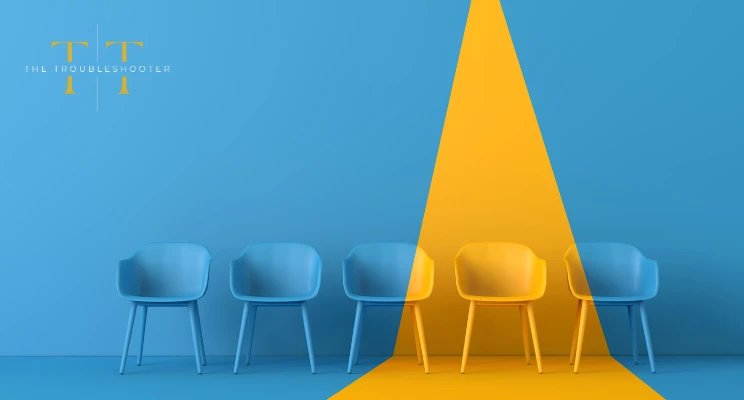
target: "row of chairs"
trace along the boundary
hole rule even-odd
[[[143,246],[131,257],[120,262],[117,277],[118,295],[132,303],[119,373],[124,373],[137,310],[141,308],[142,314],[137,365],[141,365],[148,307],[186,307],[189,311],[198,374],[206,362],[198,302],[207,291],[209,270],[212,257],[204,246],[188,243],[157,243]],[[346,295],[357,303],[347,372],[351,373],[358,359],[365,312],[369,306],[403,306],[411,311],[418,363],[430,372],[420,302],[428,298],[433,290],[434,262],[420,246],[406,243],[368,243],[354,247],[342,264],[343,284]],[[257,310],[261,307],[277,307],[296,306],[301,308],[311,369],[315,374],[315,362],[306,303],[316,296],[320,288],[322,260],[314,247],[297,243],[265,243],[248,246],[230,265],[230,285],[233,296],[244,303],[234,368],[237,375],[246,340],[245,363],[249,365]],[[461,369],[465,372],[476,307],[496,305],[519,306],[526,361],[530,363],[529,336],[531,332],[538,370],[542,374],[542,363],[532,303],[543,296],[547,285],[546,262],[536,256],[529,247],[517,243],[483,242],[464,245],[455,257],[456,283],[459,295],[470,302]],[[579,300],[570,359],[577,374],[588,312],[590,306],[627,306],[630,319],[634,360],[637,365],[634,308],[639,307],[652,371],[655,367],[644,302],[654,297],[658,289],[658,268],[656,262],[645,257],[634,246],[618,243],[588,243],[570,247],[565,256],[570,291]]]

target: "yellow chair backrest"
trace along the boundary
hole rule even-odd
[[[492,242],[469,243],[462,247],[455,258],[456,280],[457,287],[461,296],[467,298],[471,297],[490,298],[503,298],[536,299],[542,297],[545,291],[546,283],[546,263],[535,255],[529,247],[516,243]]]

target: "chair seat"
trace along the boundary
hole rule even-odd
[[[314,296],[313,295],[289,297],[285,296],[254,296],[238,294],[234,293],[234,297],[239,300],[244,301],[250,302],[271,303],[279,303],[302,302],[311,300]]]
[[[655,296],[602,296],[580,295],[575,295],[576,299],[587,301],[591,301],[597,303],[627,303],[644,301],[649,300]]]
[[[496,303],[516,303],[523,302],[532,301],[540,299],[543,295],[534,294],[519,296],[498,297],[488,296],[477,296],[465,294],[461,294],[461,297],[469,301],[487,302]]]
[[[390,297],[384,296],[380,297],[376,296],[362,296],[358,295],[348,294],[349,298],[355,301],[367,302],[372,303],[401,303],[421,301],[427,299],[424,297]]]
[[[194,301],[199,299],[201,297],[199,295],[185,296],[174,297],[168,296],[145,296],[125,295],[121,295],[122,298],[128,301],[138,302],[143,303],[178,303]]]

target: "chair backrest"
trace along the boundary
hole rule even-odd
[[[383,242],[361,244],[353,248],[343,263],[343,284],[347,295],[354,296],[425,299],[430,295],[433,288],[433,261],[422,248],[414,244],[406,243],[388,243]]]
[[[320,286],[322,262],[319,254],[314,247],[299,243],[262,243],[247,246],[238,258],[232,261],[232,268],[239,268],[242,273],[234,275],[244,278],[231,283],[235,293],[246,296],[265,297],[311,298],[317,295]]]
[[[529,247],[518,243],[496,242],[478,242],[465,245],[460,249],[455,258],[456,280],[457,288],[461,295],[468,296],[499,297],[517,297],[535,295],[540,298],[545,291],[546,281],[546,265],[544,261],[537,257]]]
[[[566,263],[570,290],[576,295],[603,297],[629,297],[646,295],[653,297],[658,287],[658,271],[655,262],[646,258],[637,248],[628,244],[607,242],[605,243],[579,243],[570,247],[564,257]]]
[[[197,244],[187,243],[153,243],[142,247],[129,259],[135,269],[138,282],[139,295],[149,297],[182,297],[198,295],[203,295],[207,287],[210,264],[213,258],[206,247]]]

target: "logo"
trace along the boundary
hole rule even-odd
[[[51,65],[25,65],[25,73],[46,73],[59,74],[66,77],[66,84],[64,79],[60,79],[60,93],[67,95],[78,95],[74,84],[80,79],[90,79],[94,74],[96,79],[96,108],[98,112],[98,78],[111,79],[120,79],[120,84],[117,95],[131,95],[128,83],[128,79],[139,74],[169,74],[172,68],[168,65],[153,65],[147,62],[147,50],[144,42],[135,40],[120,40],[123,38],[115,38],[111,41],[105,41],[99,50],[116,54],[116,63],[99,64],[99,52],[98,25],[96,25],[95,49],[91,49],[92,43],[88,41],[51,41],[51,50],[59,60]],[[90,54],[82,53],[85,57],[80,57],[82,52],[91,52],[95,50],[96,63],[89,62],[92,58]],[[82,58],[89,61],[79,61]]]

